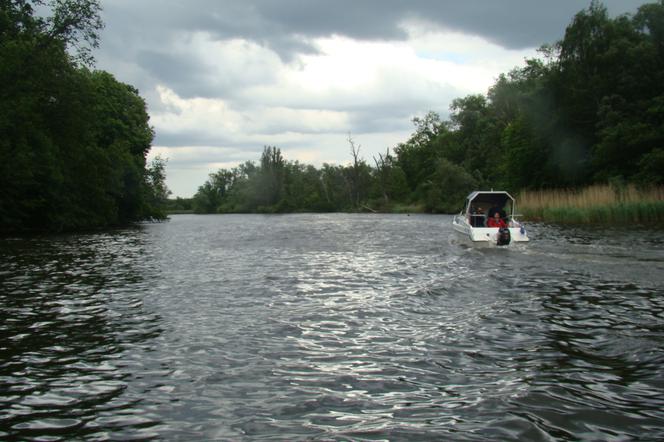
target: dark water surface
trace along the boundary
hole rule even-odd
[[[529,230],[534,242],[507,249],[472,247],[458,241],[447,216],[365,215],[334,214],[269,216],[173,216],[170,222],[108,233],[0,239],[0,440],[406,440],[596,440],[664,440],[664,231],[655,229],[573,228],[533,225]]]

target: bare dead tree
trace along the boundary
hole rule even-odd
[[[362,161],[359,155],[361,146],[355,144],[349,131],[348,139],[347,139],[350,145],[353,162],[350,168],[349,181],[351,193],[351,201],[355,208],[360,206],[361,166]]]

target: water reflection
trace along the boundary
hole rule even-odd
[[[143,262],[143,235],[138,230],[96,235],[4,239],[0,251],[0,350],[0,406],[1,438],[46,438],[53,440],[82,436],[119,438],[133,427],[153,426],[160,421],[140,408],[140,399],[126,397],[125,392],[130,387],[136,368],[137,354],[149,350],[149,342],[159,335],[161,325],[158,317],[144,309],[140,293],[150,281],[149,263]]]

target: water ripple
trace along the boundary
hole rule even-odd
[[[664,438],[664,326],[663,233],[531,226],[534,243],[506,250],[470,248],[454,239],[449,217],[392,215],[323,215],[175,217],[170,222],[108,233],[1,239],[0,249],[0,439],[15,440],[201,440],[656,440]]]

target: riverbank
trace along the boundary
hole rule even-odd
[[[557,189],[530,191],[523,191],[516,195],[517,209],[523,220],[568,224],[651,224],[664,222],[664,187],[652,187],[648,189],[639,189],[632,185],[617,187],[606,185],[595,185],[579,189]],[[385,202],[373,200],[364,204],[355,210],[344,212],[349,213],[365,212],[370,213],[390,213],[405,214],[428,213],[424,205],[420,203]],[[168,215],[196,213],[191,208],[191,200],[180,199],[178,205],[174,200],[167,208]],[[276,213],[266,211],[258,213]],[[285,213],[301,213],[295,211]]]
[[[653,187],[646,189],[639,189],[632,185],[617,187],[606,185],[595,185],[580,189],[566,189],[527,191],[522,191],[517,198],[517,208],[525,220],[543,221],[556,223],[577,224],[620,224],[639,223],[648,224],[664,222],[664,187]]]

